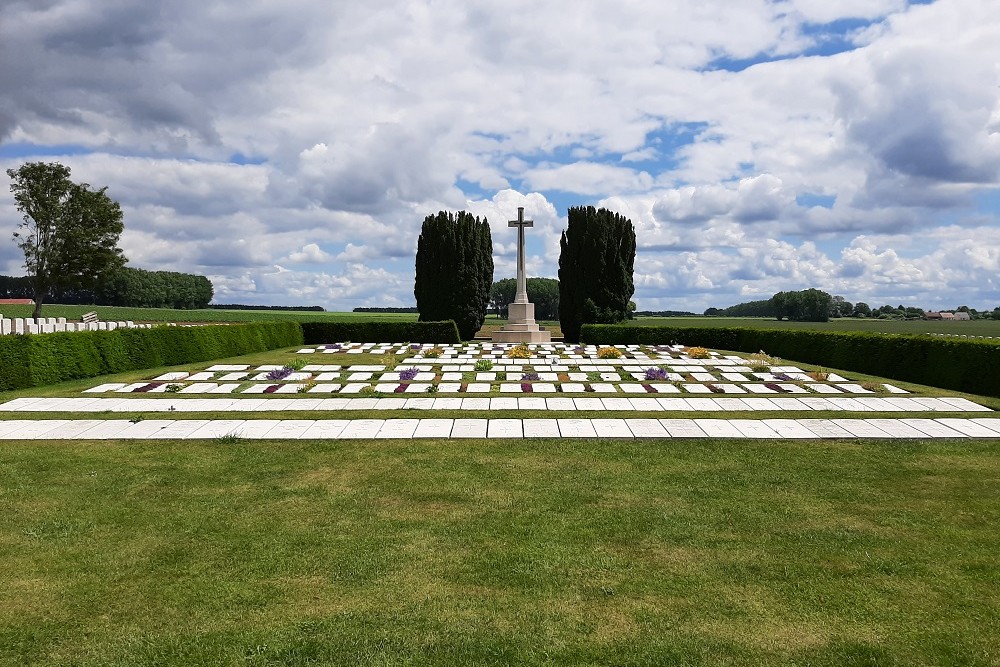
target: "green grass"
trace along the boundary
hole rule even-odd
[[[64,317],[71,320],[80,320],[84,313],[94,311],[103,321],[168,322],[236,322],[259,321],[370,321],[374,320],[391,321],[417,321],[416,313],[375,313],[251,310],[228,310],[206,309],[185,310],[76,305],[53,305],[43,305],[42,317]],[[2,305],[0,309],[0,314],[7,318],[30,317],[34,306],[14,305]]]
[[[0,665],[667,665],[995,665],[1000,659],[1000,532],[1000,445],[981,442],[832,443],[699,441],[343,442],[254,442],[221,440],[208,442],[0,443]]]
[[[932,333],[1000,337],[1000,320],[951,321],[897,320],[862,319],[848,318],[832,319],[827,322],[790,322],[786,320],[780,322],[773,318],[727,318],[705,317],[638,317],[631,323],[641,326],[700,327],[720,328],[725,327],[836,331],[862,331],[866,332],[919,334]]]

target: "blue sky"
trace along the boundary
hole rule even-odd
[[[387,0],[355,6],[299,0],[141,3],[57,0],[6,4],[0,11],[0,161],[6,169],[28,160],[57,160],[71,166],[74,178],[109,189],[126,214],[122,246],[134,267],[204,273],[213,279],[219,303],[319,304],[334,311],[363,306],[412,305],[413,257],[422,217],[443,210],[470,210],[492,222],[497,279],[514,275],[514,232],[505,225],[522,205],[537,224],[527,237],[531,275],[554,276],[568,206],[603,205],[631,218],[637,232],[636,301],[640,308],[700,311],[814,286],[850,300],[939,308],[1000,306],[1000,234],[1000,86],[997,12],[991,1],[801,0],[579,2],[569,17],[562,8],[517,0],[510,3]],[[0,193],[0,234],[9,239],[20,218],[7,192]],[[23,260],[13,243],[0,244],[0,272],[19,274]]]

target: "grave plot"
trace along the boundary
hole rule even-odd
[[[572,346],[558,343],[531,345],[472,343],[460,345],[389,345],[341,343],[299,350],[309,354],[333,352],[365,355],[357,363],[333,364],[296,362],[288,365],[213,365],[195,373],[170,372],[134,384],[102,384],[83,391],[88,394],[231,394],[261,397],[307,394],[312,396],[335,395],[356,398],[422,394],[555,395],[687,396],[723,400],[727,397],[796,397],[806,401],[823,397],[832,399],[864,396],[887,397],[910,393],[891,384],[862,384],[837,374],[810,372],[761,355],[747,357],[678,346]],[[373,358],[383,363],[370,363]]]

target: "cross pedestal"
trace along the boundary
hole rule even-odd
[[[517,262],[517,288],[514,302],[508,305],[508,324],[493,334],[492,338],[493,342],[514,342],[543,343],[551,341],[551,333],[538,326],[534,319],[534,304],[528,301],[526,289],[526,283],[524,251],[524,228],[533,226],[533,220],[524,220],[523,213],[523,207],[518,207],[518,219],[507,223],[509,227],[517,227],[518,231]]]

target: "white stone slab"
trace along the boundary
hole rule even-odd
[[[212,420],[207,422],[202,426],[184,437],[184,439],[213,439],[236,434],[240,427],[244,424],[246,420]]]
[[[588,411],[599,412],[604,410],[604,406],[601,398],[590,398],[581,397],[573,399],[577,411]]]
[[[993,438],[1000,437],[1000,431],[995,431],[970,419],[954,418],[941,418],[934,420],[945,426],[970,437],[982,437]],[[1000,422],[997,427],[1000,428]]]
[[[733,425],[746,438],[778,438],[780,437],[776,431],[762,421],[754,419],[730,419],[729,423]]]
[[[883,431],[891,437],[896,438],[921,438],[926,437],[926,434],[901,420],[897,419],[866,419],[865,421]]]
[[[353,420],[349,422],[337,437],[340,439],[372,439],[376,437],[384,424],[384,420],[376,419],[363,419],[359,420]]]
[[[64,437],[59,432],[65,425],[69,424],[70,420],[29,420],[6,422],[4,430],[0,432],[0,439],[7,440],[59,439]],[[50,432],[54,433],[51,438],[44,437]]]
[[[663,412],[663,406],[660,402],[661,399],[646,397],[628,398],[629,405],[631,405],[633,410],[644,412]]]
[[[183,388],[177,393],[186,394],[204,394],[218,387],[218,384],[214,383],[200,382],[195,382]]]
[[[771,399],[760,397],[749,397],[741,399],[748,408],[754,411],[780,411],[777,405],[773,403]]]
[[[518,398],[514,397],[495,397],[490,399],[489,400],[489,408],[491,411],[500,410],[518,410]]]
[[[172,381],[184,379],[188,377],[189,373],[181,371],[179,372],[170,372],[162,374],[154,378],[154,381]]]
[[[603,438],[630,438],[635,437],[624,419],[592,419],[591,422],[598,437]]]
[[[490,409],[490,398],[466,398],[462,399],[461,410],[479,410],[486,411]]]
[[[744,437],[741,431],[727,420],[719,419],[694,419],[695,424],[704,431],[708,437],[717,438],[740,438]]]
[[[901,388],[897,387],[894,385],[885,383],[881,386],[883,386],[885,390],[893,394],[909,394],[910,392]]]
[[[230,371],[245,371],[251,368],[249,365],[213,365],[205,370],[215,372]]]
[[[389,419],[384,422],[375,436],[378,439],[411,439],[420,421],[416,419]]]
[[[670,437],[683,438],[696,438],[707,437],[706,433],[698,424],[698,422],[692,419],[661,419],[659,422]]]
[[[548,410],[546,399],[542,397],[516,397],[517,407],[520,410]]]
[[[545,398],[549,411],[576,411],[576,407],[572,398]]]
[[[688,403],[682,398],[668,398],[667,397],[654,399],[661,407],[665,411],[677,411],[690,412],[692,409]]]
[[[912,427],[927,436],[937,438],[966,438],[968,436],[960,431],[952,428],[935,420],[929,419],[920,419],[911,418],[899,420],[906,425]]]
[[[519,419],[490,419],[488,424],[487,433],[487,438],[524,438],[522,421]]]
[[[598,436],[590,419],[558,419],[557,421],[561,437],[578,437],[583,438]]]
[[[814,432],[801,424],[798,420],[788,419],[766,419],[761,422],[770,428],[782,438],[791,439],[813,439],[818,437]]]
[[[466,393],[489,393],[491,390],[491,385],[483,383],[469,383],[466,387]]]
[[[454,420],[450,419],[421,419],[413,433],[412,438],[450,438]]]
[[[874,410],[865,404],[853,398],[839,397],[832,397],[828,399],[837,409],[852,412],[869,412]]]
[[[95,426],[80,433],[77,437],[77,439],[99,440],[116,438],[116,436],[127,428],[132,424],[127,420],[118,419],[114,420],[106,420]]]
[[[454,410],[461,409],[463,398],[453,397],[447,398],[435,398],[434,401],[433,409],[438,410]]]
[[[686,398],[685,401],[692,410],[703,412],[715,411],[719,410],[718,403],[718,399],[708,398]]]
[[[818,411],[835,411],[839,409],[827,398],[813,397],[801,397],[801,402],[813,410]]]
[[[811,408],[801,401],[796,398],[790,397],[772,397],[768,399],[776,408],[785,411],[811,411]]]
[[[522,421],[523,433],[525,438],[556,438],[560,437],[560,433],[557,419],[524,419]]]
[[[969,412],[991,412],[992,410],[986,406],[980,405],[962,397],[940,397],[939,400],[950,405],[957,410]]]
[[[483,438],[487,437],[488,419],[456,419],[453,425],[451,435],[452,438]]]
[[[838,394],[842,395],[843,393],[840,388],[832,385],[816,383],[810,383],[807,388],[815,393],[826,394]]]
[[[843,428],[856,437],[871,438],[886,438],[891,436],[881,429],[865,420],[857,419],[831,419],[834,424]]]

